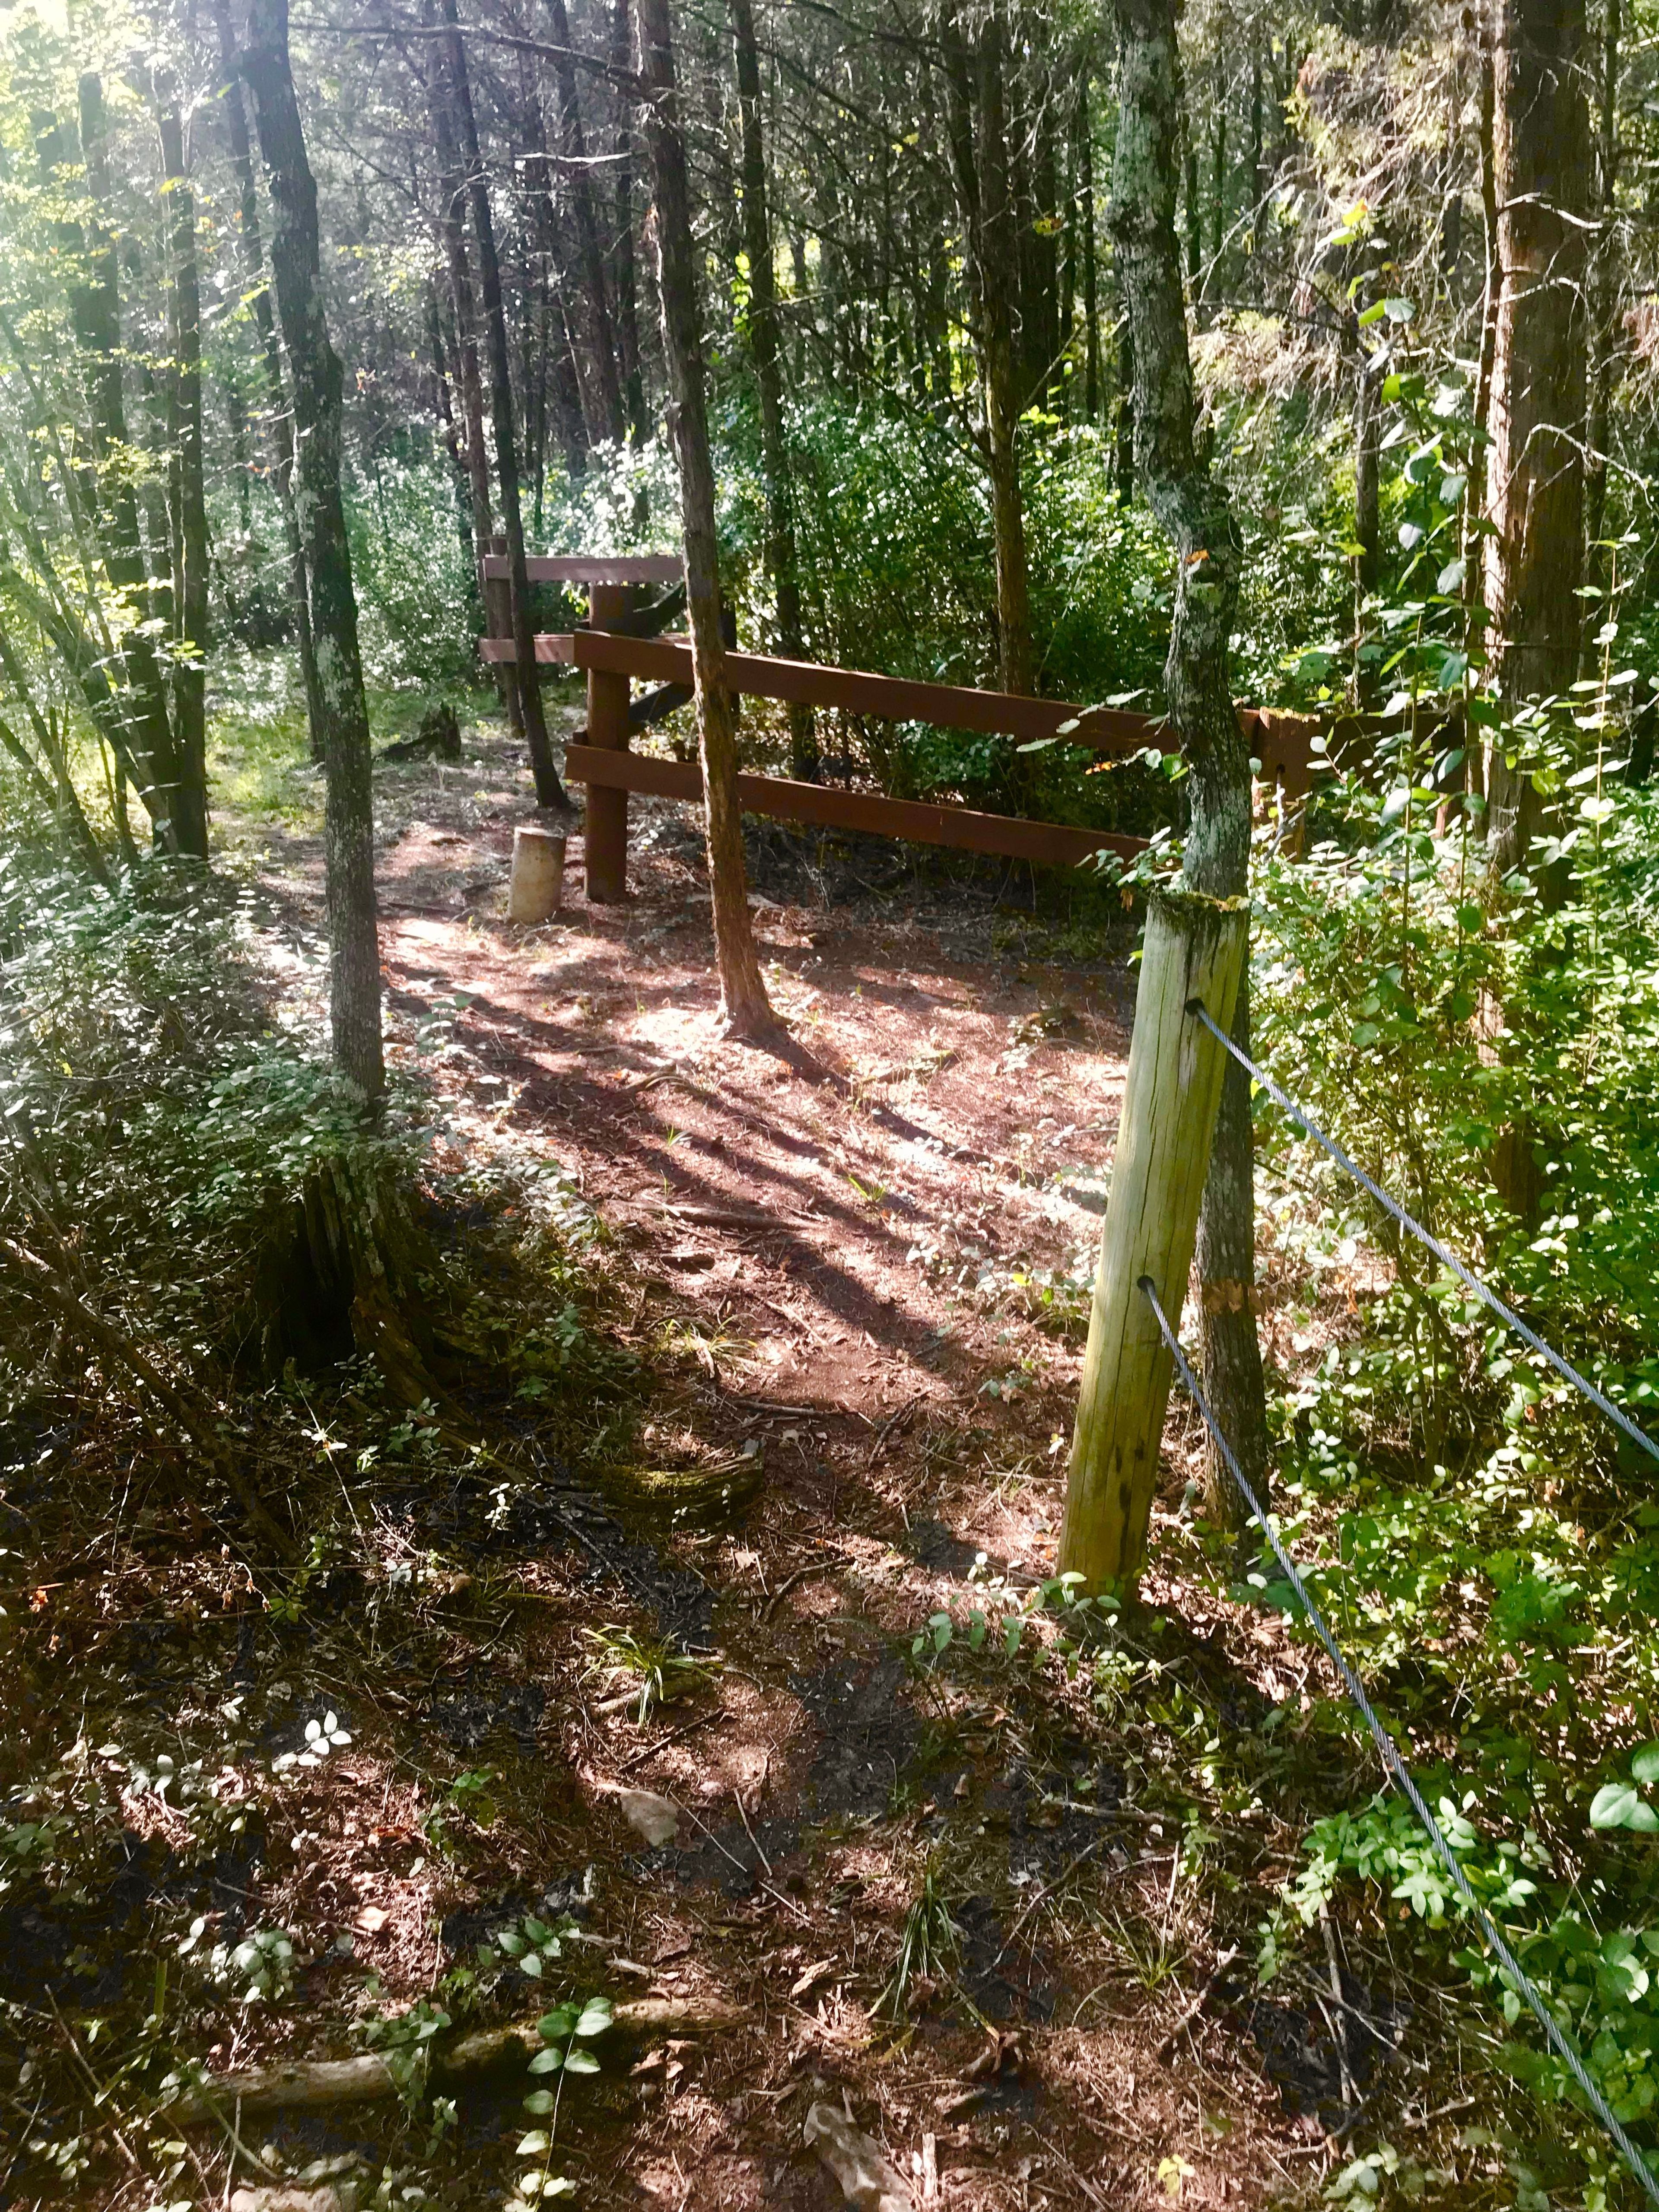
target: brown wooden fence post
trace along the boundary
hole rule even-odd
[[[587,788],[585,837],[586,894],[590,902],[613,902],[625,899],[627,886],[628,794],[625,790],[591,785]],[[629,738],[630,681],[628,675],[590,668],[587,681],[587,743],[593,748],[626,751]],[[597,631],[621,626],[629,611],[633,591],[626,585],[593,583],[589,589],[589,627]]]
[[[512,584],[507,577],[491,577],[480,562],[480,583],[489,635],[510,640],[514,635]],[[522,736],[524,729],[517,668],[509,664],[497,664],[498,688],[507,713],[509,728],[514,736]],[[489,539],[489,553],[504,558],[507,554],[508,540],[498,533]]]

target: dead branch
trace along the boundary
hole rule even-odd
[[[209,2075],[167,2109],[170,2118],[185,2124],[208,2121],[222,2110],[316,2109],[384,2100],[399,2094],[399,2082],[383,2056],[368,2053],[345,2059],[307,2061]],[[605,2037],[635,2044],[669,2037],[690,2039],[729,2032],[749,2019],[746,2008],[716,1999],[685,2000],[648,1998],[618,2002]],[[433,2050],[428,2079],[434,2087],[446,2087],[526,2060],[544,2046],[536,2020],[472,2032]]]

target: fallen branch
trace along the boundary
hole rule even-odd
[[[210,2120],[218,2110],[316,2109],[384,2100],[399,2094],[399,2081],[380,2053],[368,2053],[345,2059],[306,2061],[208,2075],[166,2109],[170,2119],[186,2124]],[[728,2032],[749,2019],[745,2008],[720,2001],[645,1998],[617,2003],[607,2037],[635,2043],[673,2037],[689,2039]],[[470,2033],[432,2051],[427,2079],[433,2087],[449,2087],[515,2063],[522,2064],[544,2046],[536,2020]]]

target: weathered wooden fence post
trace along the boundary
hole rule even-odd
[[[482,559],[478,568],[489,635],[509,639],[514,635],[513,591],[510,577],[490,577]],[[495,671],[498,690],[507,712],[509,729],[514,736],[524,736],[522,706],[519,688],[519,672],[512,663],[497,663]],[[498,562],[507,559],[509,541],[504,535],[495,534],[488,540],[488,553]]]
[[[1187,891],[1156,891],[1150,900],[1125,1093],[1087,1341],[1058,1560],[1060,1571],[1081,1573],[1086,1591],[1130,1590],[1143,1565],[1172,1364],[1139,1283],[1150,1277],[1166,1312],[1178,1316],[1185,1297],[1225,1063],[1224,1049],[1186,1009],[1200,999],[1223,1030],[1230,1028],[1248,937],[1247,910]]]
[[[628,819],[628,793],[624,790],[591,784],[587,792],[585,836],[586,896],[592,902],[618,902],[626,897]],[[587,744],[597,748],[625,750],[629,744],[629,678],[592,668],[587,677]],[[595,630],[618,628],[624,623],[633,599],[629,586],[595,583],[589,586],[589,626]]]

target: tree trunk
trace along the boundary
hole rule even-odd
[[[994,10],[981,30],[979,54],[978,161],[981,200],[979,251],[983,387],[995,547],[1000,687],[1007,693],[1029,694],[1033,687],[1028,568],[1018,452],[1019,402],[1012,307],[1018,283],[1018,257],[1007,173],[1004,26]]]
[[[469,568],[476,573],[482,552],[474,538],[468,470],[453,408],[448,360],[435,282],[428,276],[423,288],[428,348],[434,386],[434,412],[441,425],[445,447],[450,457],[456,492],[458,535]]]
[[[317,678],[304,551],[294,498],[294,436],[274,313],[265,275],[256,178],[228,11],[225,0],[216,0],[215,10],[224,83],[225,114],[239,195],[240,239],[252,296],[252,306],[261,348],[265,385],[269,433],[275,455],[274,477],[288,553],[288,592],[300,659],[313,753],[317,753]]]
[[[480,154],[465,57],[454,0],[441,0],[442,18],[450,33],[444,44],[477,254],[489,372],[491,416],[495,436],[497,477],[510,559],[517,689],[539,806],[568,809],[570,805],[552,758],[533,644],[533,626],[526,560],[507,331],[488,181]]]
[[[732,0],[742,135],[743,222],[750,278],[747,333],[760,398],[763,466],[768,517],[766,559],[775,596],[776,652],[787,659],[803,658],[803,639],[789,458],[784,429],[773,246],[767,196],[759,71],[751,0]],[[791,775],[817,781],[821,770],[811,707],[794,702],[788,708]]]
[[[1596,165],[1600,233],[1595,246],[1591,289],[1593,362],[1586,465],[1585,505],[1590,580],[1606,588],[1608,565],[1603,544],[1613,390],[1617,344],[1618,269],[1615,222],[1619,158],[1618,97],[1622,22],[1620,0],[1603,0],[1602,52],[1598,96]],[[1594,602],[1585,602],[1587,635],[1592,632],[1607,610]],[[1594,674],[1593,652],[1587,648],[1583,674]]]
[[[1251,812],[1249,757],[1231,693],[1230,639],[1237,605],[1242,546],[1225,489],[1195,448],[1196,414],[1177,234],[1180,75],[1174,0],[1117,0],[1121,96],[1111,221],[1134,350],[1136,450],[1150,504],[1176,546],[1177,584],[1164,684],[1168,713],[1189,769],[1190,810],[1183,872],[1188,886],[1223,902],[1247,896]],[[1206,1321],[1206,1382],[1217,1416],[1248,1473],[1266,1468],[1265,1402],[1254,1310],[1254,1192],[1248,1090],[1226,1092],[1204,1194],[1199,1235],[1212,1279],[1241,1285],[1239,1302]],[[1211,1369],[1210,1321],[1225,1333]]]
[[[1577,592],[1583,573],[1583,471],[1588,327],[1585,294],[1590,134],[1583,85],[1583,0],[1498,0],[1494,71],[1494,151],[1499,282],[1489,420],[1489,507],[1495,533],[1486,541],[1485,597],[1490,626],[1487,641],[1503,700],[1510,706],[1567,690],[1576,676],[1582,622]],[[1506,761],[1501,741],[1494,746],[1489,770],[1488,868],[1495,882],[1524,862],[1540,815],[1529,776]]]
[[[317,197],[293,84],[289,52],[287,0],[251,0],[248,44],[240,70],[254,97],[261,151],[268,171],[272,215],[271,264],[283,335],[291,370],[297,459],[295,499],[310,580],[322,751],[327,774],[325,850],[331,945],[331,1018],[335,1063],[374,1105],[384,1091],[380,963],[375,905],[370,732],[357,635],[357,614],[341,488],[341,445],[343,373],[329,337],[322,306]]]
[[[476,302],[461,216],[465,191],[448,103],[440,95],[434,101],[434,126],[440,167],[437,191],[437,222],[448,276],[456,337],[466,471],[471,497],[473,538],[481,558],[494,532],[489,457],[484,428],[483,389],[477,340]]]
[[[654,227],[665,356],[671,381],[671,421],[680,468],[688,608],[706,808],[709,872],[723,1018],[729,1034],[750,1037],[769,1035],[777,1025],[761,974],[748,906],[737,777],[735,720],[720,625],[714,481],[708,434],[696,258],[686,162],[673,60],[668,0],[639,0],[638,16],[643,118],[654,181]]]
[[[1255,1304],[1254,1150],[1250,1078],[1230,1056],[1224,1080],[1197,1239],[1201,1359],[1206,1388],[1253,1491],[1265,1503],[1267,1495],[1268,1462],[1266,1396]],[[1249,1517],[1212,1443],[1206,1447],[1206,1512],[1220,1525],[1242,1530]],[[1231,1035],[1243,1052],[1250,1050],[1250,984],[1248,962],[1241,975]]]
[[[175,93],[165,80],[156,87],[168,230],[167,317],[172,361],[168,374],[173,499],[172,521],[178,583],[174,614],[176,656],[173,678],[177,787],[173,820],[179,853],[205,860],[208,848],[205,721],[210,576],[204,474],[200,297],[195,230],[195,197],[185,171],[182,128]]]
[[[632,134],[627,106],[618,101],[615,167],[615,287],[621,367],[629,432],[635,444],[644,444],[651,434],[646,407],[638,331]],[[629,0],[615,0],[612,21],[612,64],[620,73],[630,66],[632,46]]]
[[[1091,425],[1100,420],[1101,392],[1096,214],[1092,146],[1092,121],[1086,75],[1080,85],[1079,118],[1080,166],[1081,235],[1085,337],[1085,414]]]
[[[89,445],[96,482],[101,549],[108,580],[126,602],[127,618],[133,626],[146,623],[152,612],[137,504],[130,469],[119,464],[129,441],[124,392],[117,230],[108,161],[108,121],[100,76],[89,71],[80,78],[78,91],[80,131],[91,208],[87,284],[77,288],[72,301],[77,337],[88,357],[91,421]],[[129,767],[151,821],[157,850],[175,850],[172,821],[175,773],[172,722],[161,669],[150,635],[134,626],[120,640],[125,686],[116,751],[118,765]]]
[[[605,276],[604,258],[586,153],[574,64],[567,53],[555,57],[553,66],[558,94],[562,152],[573,165],[568,173],[568,186],[575,222],[588,338],[609,439],[619,443],[624,435],[623,392]],[[566,50],[571,43],[565,0],[547,0],[556,45]]]

